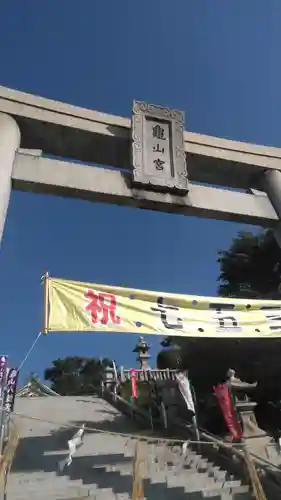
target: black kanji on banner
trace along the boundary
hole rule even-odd
[[[182,330],[183,328],[183,321],[180,317],[176,317],[174,316],[174,312],[178,312],[180,310],[178,307],[165,305],[163,297],[158,297],[157,302],[157,308],[152,308],[150,309],[154,312],[159,312],[161,320],[165,328],[170,329]],[[172,312],[173,316],[174,317],[169,319],[168,315]]]
[[[229,303],[210,303],[208,308],[215,311],[215,316],[213,317],[218,323],[218,328],[227,330],[228,329],[241,329],[234,311],[236,305]]]
[[[263,306],[260,308],[264,313],[268,322],[269,327],[271,331],[278,330],[280,330],[281,326],[281,308],[276,306]]]
[[[6,392],[4,404],[4,410],[9,412],[13,411],[16,392],[17,382],[19,373],[17,369],[13,368],[11,368],[8,373],[7,380],[6,388]]]

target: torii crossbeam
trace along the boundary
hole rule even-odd
[[[187,132],[183,134],[189,184],[187,193],[183,194],[155,190],[135,185],[132,180],[132,158],[131,119],[110,115],[39,97],[0,86],[0,244],[2,238],[11,189],[73,197],[94,201],[144,208],[160,211],[260,225],[264,227],[274,227],[278,237],[281,212],[281,149],[255,145]]]

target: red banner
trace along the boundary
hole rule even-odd
[[[135,369],[131,369],[133,370],[130,370],[131,376],[131,383],[132,397],[136,399],[137,399],[138,396],[137,391],[137,373]]]
[[[215,394],[217,398],[225,420],[228,429],[231,434],[233,439],[237,439],[241,438],[241,431],[240,426],[238,422],[235,410],[232,403],[230,395],[229,388],[227,384],[221,384],[214,388]]]

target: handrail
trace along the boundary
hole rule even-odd
[[[233,451],[234,453],[235,454],[241,458],[243,458],[243,454],[238,448],[231,446],[231,443],[227,443],[221,440],[216,436],[205,429],[201,427],[199,427],[199,431],[201,436],[204,436],[204,438],[209,439],[219,446],[223,447],[224,449]],[[280,473],[281,471],[277,466],[270,462],[266,460],[251,452],[250,451],[251,456],[255,459],[255,461],[260,463],[265,466],[267,466],[276,471]],[[179,419],[178,424],[183,427],[187,428],[191,427],[190,426],[186,424],[183,420]],[[242,441],[241,446],[242,447],[246,446]]]
[[[253,453],[247,448],[248,452],[254,463],[257,467],[257,472],[262,473],[263,479],[269,478],[271,486],[278,487],[278,495],[280,496],[281,481],[281,477],[279,478],[281,471],[279,468],[270,462],[258,456]],[[208,440],[225,452],[226,456],[228,456],[231,460],[231,456],[235,455],[243,465],[245,462],[245,457],[242,451],[235,447],[219,439],[204,429],[199,428],[200,435],[204,440],[208,441]],[[187,425],[182,422],[177,422],[180,426],[190,431],[191,426]],[[246,443],[241,442],[241,448],[246,447]]]
[[[242,451],[233,446],[231,443],[227,443],[221,440],[204,428],[199,427],[200,436],[205,440],[217,446],[225,452],[226,456],[233,460],[231,456],[235,455],[243,465],[245,463],[245,457]],[[274,486],[280,488],[281,486],[281,480],[276,474],[280,475],[281,470],[276,466],[270,462],[257,456],[249,450],[250,455],[254,462],[258,467],[258,471],[263,473],[270,480],[271,480]],[[107,394],[113,402],[116,401],[130,408],[132,411],[148,421],[149,420],[149,416],[147,412],[130,403],[118,395],[113,393],[108,389],[104,391],[104,395]],[[189,433],[193,433],[193,426],[181,419],[177,419],[176,422],[181,428],[189,431]],[[241,448],[246,447],[245,443],[241,442]]]
[[[117,401],[125,406],[131,410],[129,411],[139,414],[141,417],[146,418],[147,416],[145,410],[142,409],[118,395],[114,393],[107,389],[102,390],[104,391],[100,391],[102,396],[107,396],[105,395],[111,396],[110,400],[115,402]]]

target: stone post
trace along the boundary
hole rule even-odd
[[[115,370],[111,367],[107,366],[104,368],[103,381],[105,389],[110,390],[112,390],[115,382],[114,371]]]
[[[0,248],[2,240],[11,191],[11,186],[12,172],[14,164],[16,152],[20,146],[20,130],[14,118],[4,113],[0,113]]]
[[[255,410],[257,403],[251,400],[249,395],[255,390],[257,383],[247,383],[236,377],[234,369],[229,369],[227,374],[228,378],[227,383],[229,387],[237,413],[240,418],[240,422],[242,429],[244,439],[254,438],[267,435],[264,431],[260,429],[256,420],[255,414]]]

